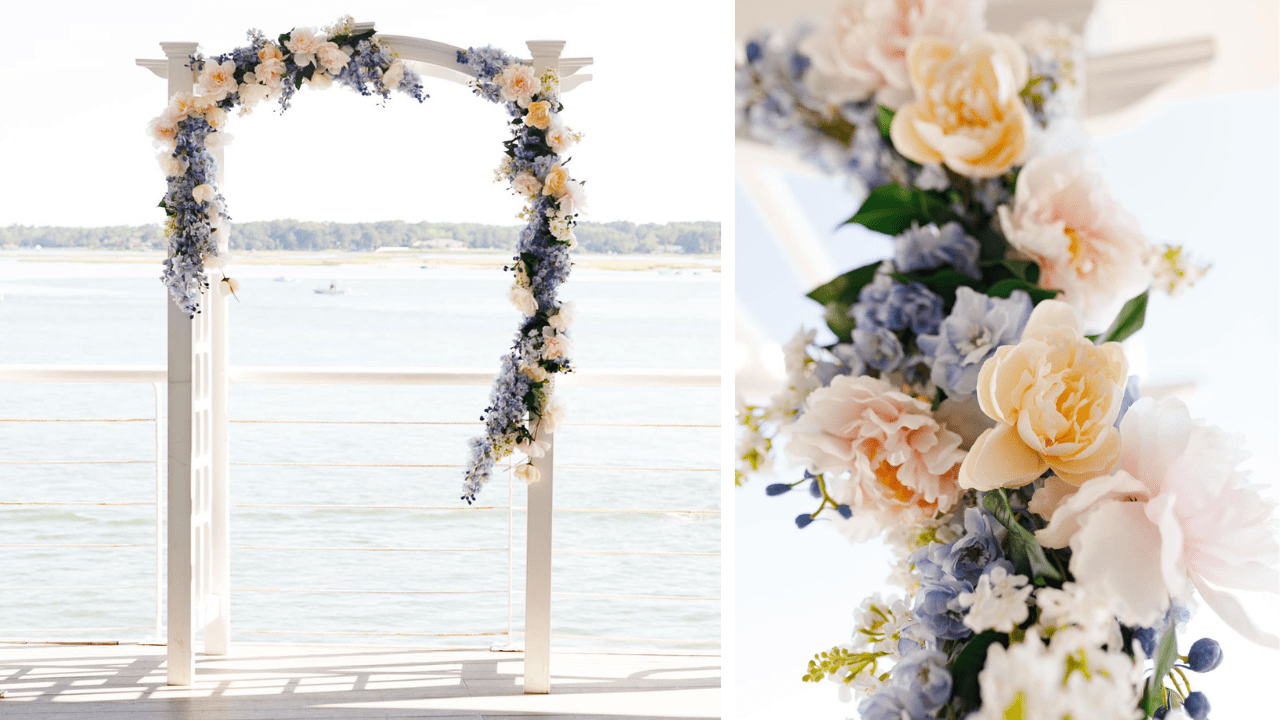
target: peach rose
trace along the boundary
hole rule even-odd
[[[560,198],[566,193],[569,177],[567,172],[560,163],[555,163],[548,171],[544,179],[542,193],[556,198]]]
[[[1064,291],[1061,299],[1080,311],[1086,330],[1102,330],[1112,322],[1125,302],[1147,289],[1153,278],[1147,261],[1153,248],[1141,231],[1136,220],[1112,198],[1094,157],[1085,151],[1055,153],[1031,160],[1019,174],[1012,207],[997,208],[1003,231],[1013,247],[1036,260],[1041,269],[1040,286]]]
[[[512,187],[518,193],[527,196],[534,196],[540,193],[542,189],[542,184],[533,174],[527,171],[524,171],[517,174],[512,181]]]
[[[272,88],[277,87],[281,84],[282,78],[285,71],[285,66],[283,61],[278,59],[268,59],[256,65],[253,73],[258,83]]]
[[[526,124],[537,129],[545,130],[550,126],[552,118],[551,109],[551,104],[546,101],[539,101],[530,103],[525,120]]]
[[[499,86],[501,95],[504,101],[515,102],[522,107],[528,107],[534,94],[540,89],[541,83],[532,67],[524,64],[517,64],[506,67],[497,77],[496,81]]]
[[[858,510],[898,520],[922,521],[953,508],[963,493],[955,480],[965,452],[960,449],[961,437],[933,419],[927,403],[891,389],[886,381],[864,376],[835,376],[830,385],[813,391],[807,398],[805,412],[783,431],[787,438],[786,452],[793,461],[825,476],[826,487],[833,498]]]
[[[278,45],[268,43],[261,48],[258,52],[258,57],[259,61],[274,60],[283,60],[283,54]]]
[[[986,0],[848,0],[841,4],[831,21],[801,41],[800,52],[812,59],[812,67],[806,75],[806,83],[814,93],[834,105],[865,100],[874,95],[877,103],[896,109],[913,98],[907,62],[907,49],[916,37],[930,35],[959,41],[982,30]]]
[[[982,411],[998,422],[994,429],[985,431],[973,445],[960,470],[960,486],[982,490],[1026,485],[1051,468],[1062,480],[1075,485],[1115,469],[1120,449],[1120,435],[1114,424],[1119,411],[1127,376],[1126,362],[1119,343],[1111,342],[1096,346],[1081,334],[1079,314],[1068,304],[1049,299],[1040,303],[1031,313],[1019,344],[1002,346],[981,368],[976,392]]]
[[[540,479],[540,471],[528,462],[515,467],[514,470],[515,477],[528,485],[538,482]]]
[[[959,45],[937,37],[921,37],[912,44],[907,56],[915,101],[904,105],[896,114],[890,128],[891,141],[901,154],[920,164],[943,163],[961,175],[983,178],[1001,176],[1026,157],[1035,123],[1018,95],[1029,79],[1028,59],[1016,41],[1005,35],[982,33]]]

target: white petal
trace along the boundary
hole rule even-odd
[[[1206,603],[1221,619],[1247,639],[1269,648],[1280,650],[1280,638],[1257,627],[1249,617],[1237,598],[1232,594],[1213,588],[1201,579],[1193,575],[1192,581],[1203,597]]]
[[[1058,505],[1046,527],[1036,532],[1036,539],[1045,547],[1057,548],[1066,547],[1082,525],[1082,517],[1101,502],[1119,499],[1134,494],[1146,498],[1146,487],[1122,471],[1115,475],[1093,479],[1083,483],[1075,493],[1064,497]]]
[[[1169,596],[1161,570],[1161,539],[1159,529],[1146,518],[1142,503],[1111,501],[1103,504],[1088,514],[1080,530],[1071,541],[1072,555],[1070,568],[1078,583],[1099,596],[1109,598],[1118,618],[1128,626],[1150,626],[1161,619],[1169,606]]]

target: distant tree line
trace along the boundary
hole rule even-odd
[[[513,249],[521,228],[517,226],[498,226],[469,223],[409,223],[398,221],[353,223],[307,222],[293,220],[235,223],[232,230],[232,245],[239,250],[286,250],[315,251],[326,250],[371,251],[381,247],[439,247]],[[625,221],[604,223],[580,222],[576,232],[580,244],[585,251],[605,253],[651,253],[656,252],[719,253],[721,249],[720,223],[706,221],[638,224]],[[82,248],[112,250],[160,250],[166,246],[160,225],[89,228],[8,226],[0,228],[0,247]]]

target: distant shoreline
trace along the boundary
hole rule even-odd
[[[356,251],[242,251],[233,253],[231,267],[238,265],[335,266],[342,265],[442,266],[499,269],[513,260],[509,250],[429,250],[413,249],[382,252]],[[663,269],[696,269],[721,272],[721,258],[720,254],[626,254],[574,253],[573,260],[575,267],[594,270],[625,271],[645,271]],[[43,263],[86,263],[161,264],[165,257],[162,251],[99,250],[68,248],[54,248],[38,250],[24,248],[16,250],[0,250],[0,260]]]

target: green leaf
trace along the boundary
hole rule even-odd
[[[1003,259],[987,260],[979,262],[985,282],[993,284],[1001,280],[1013,278],[1025,281],[1033,285],[1037,283],[1040,273],[1039,265],[1033,261],[1009,260]]]
[[[983,286],[982,282],[951,268],[943,268],[927,274],[919,273],[892,273],[893,278],[905,283],[918,282],[943,298],[944,304],[948,310],[954,305],[956,292],[959,286],[965,286],[981,291]]]
[[[939,408],[941,404],[947,397],[943,389],[941,388],[936,388],[936,394],[931,406],[931,411],[936,412]]]
[[[1042,548],[1032,533],[1019,523],[1011,508],[1003,487],[987,492],[982,501],[983,507],[1008,529],[1011,559],[1018,573],[1030,577],[1037,586],[1044,586],[1048,580],[1059,581],[1063,579],[1060,573],[1051,565]]]
[[[807,297],[825,306],[834,303],[850,305],[856,302],[861,289],[873,280],[880,261],[850,271],[815,289],[808,293]]]
[[[977,231],[975,238],[979,241],[981,249],[980,258],[984,260],[999,260],[1004,258],[1010,246],[1004,236],[993,227],[987,226]]]
[[[988,630],[973,637],[960,651],[952,665],[951,670],[953,682],[952,689],[952,697],[960,697],[967,707],[976,708],[980,703],[979,675],[985,664],[986,654],[991,644],[998,642],[1008,647],[1008,636],[993,630]]]
[[[1157,647],[1155,658],[1155,671],[1148,684],[1144,701],[1144,710],[1147,717],[1151,717],[1157,708],[1162,704],[1163,696],[1162,690],[1164,678],[1169,672],[1178,658],[1176,643],[1176,622],[1170,622]]]
[[[953,218],[948,203],[938,193],[919,190],[909,190],[898,184],[889,184],[873,189],[859,209],[845,224],[860,224],[874,231],[893,236],[911,227],[912,223],[926,224],[930,222],[940,223]]]
[[[1016,290],[1023,290],[1027,292],[1034,304],[1053,298],[1061,292],[1060,290],[1047,289],[1039,288],[1023,280],[1011,278],[997,282],[987,289],[986,294],[992,297],[1007,298]]]
[[[1123,341],[1141,329],[1145,321],[1145,313],[1149,295],[1149,290],[1144,292],[1130,300],[1124,305],[1115,321],[1100,337],[1100,342]]]
[[[539,261],[539,259],[535,254],[525,252],[520,254],[520,258],[525,264],[527,268],[527,274],[532,276]]]
[[[884,106],[878,106],[878,129],[883,139],[887,142],[891,142],[890,137],[890,127],[896,112]]]

